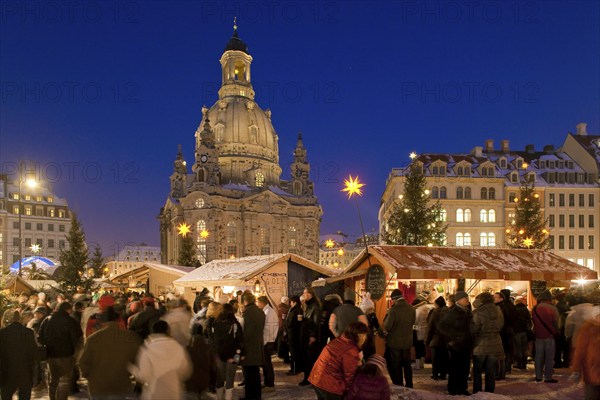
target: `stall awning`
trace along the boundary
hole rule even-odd
[[[388,272],[395,273],[397,278],[414,280],[455,279],[514,280],[528,281],[533,280],[562,280],[597,279],[597,272],[546,251],[523,249],[502,249],[402,246],[380,245],[368,247],[368,255],[365,249],[341,275],[327,279],[327,281],[354,278],[359,271],[364,271],[367,258],[373,264],[381,264]]]
[[[192,267],[176,266],[153,263],[145,263],[140,266],[124,272],[110,278],[111,282],[118,284],[127,280],[139,281],[148,280],[150,269],[169,273],[181,277],[195,269]]]

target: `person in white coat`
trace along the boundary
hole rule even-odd
[[[258,296],[256,304],[265,314],[265,324],[263,333],[265,362],[263,368],[264,383],[263,392],[266,392],[274,390],[274,371],[271,359],[276,349],[276,342],[279,325],[277,312],[272,308],[268,299],[266,296]]]
[[[183,299],[173,299],[168,304],[168,311],[161,319],[167,322],[169,326],[170,336],[183,346],[188,346],[190,339],[190,322],[193,316],[186,301]]]
[[[143,385],[141,399],[143,400],[162,399],[183,400],[185,396],[184,382],[192,375],[192,365],[188,352],[175,340],[169,336],[169,326],[167,322],[160,320],[152,325],[151,333],[138,352],[136,365],[130,365],[129,370],[138,382]]]

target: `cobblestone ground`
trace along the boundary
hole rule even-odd
[[[560,382],[555,384],[538,383],[534,382],[533,366],[530,362],[527,371],[514,370],[505,380],[496,382],[496,394],[478,393],[469,398],[475,400],[496,400],[507,399],[530,400],[538,399],[551,400],[578,400],[583,399],[583,386],[574,384],[568,380],[570,373],[568,369],[559,369],[555,371],[555,378]],[[434,381],[430,379],[431,371],[430,364],[427,369],[413,370],[415,390],[392,386],[392,400],[422,400],[455,399],[463,396],[448,396],[445,391],[446,381]],[[280,361],[274,359],[274,365],[276,376],[276,391],[263,393],[263,400],[314,400],[316,397],[311,387],[300,387],[296,384],[302,380],[301,375],[293,376],[286,376],[288,366]],[[236,386],[241,380],[241,371],[239,371],[234,392],[234,400],[244,396],[244,389]],[[88,399],[85,382],[82,382],[81,392],[69,399]],[[48,399],[47,390],[43,389],[32,393],[32,399]],[[216,399],[214,395],[208,394],[206,399]],[[469,382],[469,390],[472,390],[472,382]],[[13,399],[17,399],[16,395]]]

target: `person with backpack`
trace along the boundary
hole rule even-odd
[[[557,383],[558,381],[553,378],[553,372],[555,349],[555,338],[558,334],[558,323],[559,313],[555,306],[551,305],[552,299],[552,295],[547,289],[539,295],[538,303],[533,309],[532,314],[534,327],[535,341],[535,378],[536,382],[541,382],[543,377],[545,383]]]

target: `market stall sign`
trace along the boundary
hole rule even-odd
[[[368,270],[366,275],[365,290],[370,293],[373,300],[378,300],[384,295],[386,287],[386,275],[384,269],[381,265],[376,264],[371,266]]]

